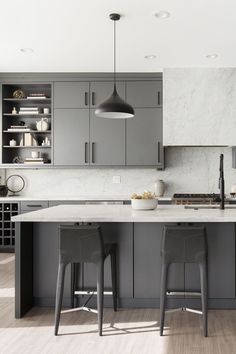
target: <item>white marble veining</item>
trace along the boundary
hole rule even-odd
[[[154,210],[149,211],[133,210],[130,205],[79,205],[61,205],[31,212],[12,217],[12,221],[17,222],[236,222],[236,208],[223,210],[217,209],[201,209],[197,210],[191,209],[185,209],[184,206],[177,206],[171,205],[166,206],[160,205]]]
[[[185,69],[177,68],[175,69],[165,69],[163,75],[163,129],[164,145],[175,146],[187,145],[191,146],[208,145],[236,145],[236,68],[187,68]]]
[[[236,170],[232,168],[232,152],[230,147],[167,147],[165,154],[166,166],[164,171],[158,171],[154,169],[139,169],[135,168],[131,169],[112,168],[90,169],[47,169],[18,170],[16,171],[12,169],[7,171],[7,176],[17,173],[23,176],[26,181],[26,189],[21,193],[21,197],[27,200],[70,200],[82,198],[91,199],[101,198],[101,199],[130,197],[133,192],[141,193],[146,189],[154,192],[154,183],[158,178],[163,179],[166,185],[165,196],[171,196],[175,193],[218,193],[219,161],[219,157],[220,153],[224,153],[225,159],[225,174],[226,194],[230,193],[232,185],[236,183]],[[121,176],[121,184],[112,184],[112,178],[115,174]]]

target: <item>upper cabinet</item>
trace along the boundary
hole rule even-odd
[[[164,102],[163,103],[163,144],[167,146],[219,146],[236,145],[236,69],[208,69],[168,69],[164,70],[163,79]]]
[[[104,81],[100,82],[90,82],[90,107],[92,108],[96,108],[99,104],[103,102],[110,97],[112,93],[114,88],[114,84],[113,81]],[[119,94],[124,100],[125,98],[125,82],[117,82],[116,86]]]
[[[46,164],[56,166],[152,166],[162,170],[164,166],[164,159],[162,139],[162,80],[160,75],[128,74],[126,78],[118,75],[116,86],[119,96],[133,106],[135,111],[135,116],[130,119],[110,119],[97,117],[94,112],[98,106],[112,95],[114,87],[113,75],[103,74],[85,75],[81,74],[75,75],[67,74],[57,75],[49,74],[45,77],[52,77],[52,82],[43,83],[43,79],[36,82],[30,74],[25,76],[28,82],[24,82],[21,77],[16,77],[16,84],[5,82],[0,87],[2,91],[2,144],[0,148],[2,152],[2,164],[12,165],[12,161],[25,161],[24,166],[30,167],[29,160],[39,167]],[[12,95],[18,88],[24,91],[26,98],[16,98]],[[25,138],[31,135],[27,133],[32,133],[32,143],[28,143]],[[17,125],[22,124],[23,120],[25,124],[24,128]],[[18,167],[24,165],[18,163]]]
[[[126,157],[127,165],[148,166],[156,165],[157,167],[161,167],[163,163],[162,130],[162,112],[161,108],[135,108],[135,118],[127,120],[126,143]]]
[[[89,104],[89,82],[55,82],[54,85],[54,108],[88,108]]]
[[[127,81],[127,87],[126,85],[127,93],[127,102],[135,108],[143,108],[148,107],[150,108],[161,107],[162,103],[162,81]]]
[[[125,165],[125,119],[114,119],[100,118],[95,115],[95,111],[91,109],[90,116],[90,164],[93,165],[111,165],[109,166],[118,165],[120,166]]]

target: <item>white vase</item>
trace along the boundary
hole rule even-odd
[[[155,195],[158,197],[162,197],[164,195],[165,189],[165,185],[163,180],[159,179],[154,183]]]

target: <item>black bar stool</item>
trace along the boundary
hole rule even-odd
[[[201,296],[203,320],[204,337],[207,337],[207,263],[207,244],[206,231],[205,227],[197,226],[165,226],[163,234],[161,254],[162,255],[161,274],[160,306],[160,334],[162,337],[164,326],[165,312],[166,294],[170,293],[167,288],[168,272],[169,265],[172,263],[197,263],[199,266],[200,273],[201,293],[198,294]],[[175,296],[179,292],[174,292]],[[190,311],[192,309],[184,309]],[[188,294],[185,291],[184,294]]]
[[[101,227],[97,225],[73,225],[72,226],[64,225],[59,227],[59,262],[57,284],[56,295],[55,318],[55,336],[58,332],[61,311],[64,287],[65,269],[68,264],[72,264],[72,269],[76,263],[92,263],[96,264],[97,270],[97,306],[99,335],[102,336],[103,308],[104,280],[104,262],[107,256],[111,256],[113,305],[115,312],[117,309],[117,291],[116,268],[116,244],[104,244]]]

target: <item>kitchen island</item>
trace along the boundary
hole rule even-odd
[[[118,272],[119,306],[124,307],[159,307],[160,271],[160,249],[163,225],[173,223],[200,223],[206,225],[208,237],[209,253],[208,269],[209,273],[209,308],[236,308],[235,283],[235,233],[236,209],[232,206],[224,210],[214,209],[187,209],[183,206],[167,205],[169,206],[159,205],[154,211],[143,211],[133,210],[130,205],[60,205],[12,217],[12,221],[16,223],[16,280],[15,317],[20,318],[33,306],[54,306],[58,256],[58,225],[62,223],[91,222],[100,223],[104,234],[104,239],[118,243]],[[170,280],[169,287],[174,289],[197,290],[199,286],[199,276],[197,267],[192,264],[174,264],[170,271]],[[95,276],[92,265],[84,265],[80,279],[82,288],[93,288],[95,284]],[[184,301],[189,306],[198,306],[198,299],[175,298],[168,302],[168,306],[181,305]],[[68,271],[66,282],[64,306],[69,303],[70,289],[70,275]],[[110,288],[110,281],[109,272],[105,271],[105,287]],[[110,306],[109,297],[104,305]],[[107,271],[110,264],[106,264]]]

